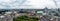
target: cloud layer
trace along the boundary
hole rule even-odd
[[[55,4],[54,0],[0,0],[0,9],[42,9],[46,7],[51,8],[60,8],[60,0],[55,0],[56,2],[56,4]],[[56,5],[57,4],[57,7]]]

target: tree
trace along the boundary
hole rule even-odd
[[[27,16],[23,15],[25,16],[19,16],[19,17],[12,19],[15,21],[38,21],[38,18],[33,17],[31,18]]]

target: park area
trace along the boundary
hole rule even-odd
[[[19,16],[13,19],[13,21],[38,21],[38,18],[34,17],[29,17],[25,15],[21,15],[23,16]]]
[[[39,19],[40,21],[39,16],[43,16],[40,14],[33,15],[35,16],[33,17],[34,16],[30,17],[29,15],[25,14],[24,15],[20,15],[16,17],[13,18],[13,21],[39,21]],[[55,17],[53,21],[56,21],[56,19]],[[48,16],[47,18],[49,18]],[[41,17],[41,19],[42,19],[42,18]]]
[[[38,16],[40,15],[38,14],[37,14],[33,16],[29,16],[29,15],[25,13],[22,13],[18,16],[13,18],[13,21],[38,21],[39,20]]]

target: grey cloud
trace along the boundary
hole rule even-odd
[[[0,2],[0,5],[5,7],[8,8],[17,7],[18,5],[18,7],[23,4],[26,0],[12,0],[9,2]]]

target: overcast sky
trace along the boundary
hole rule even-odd
[[[51,8],[60,8],[60,0],[55,0],[57,2],[53,2],[55,1],[53,0],[0,0],[0,9],[42,9],[46,7]],[[57,3],[57,7],[56,5]]]

